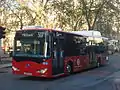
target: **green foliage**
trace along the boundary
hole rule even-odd
[[[53,3],[54,9],[55,10],[57,15],[58,21],[59,22],[61,23],[61,27],[59,28],[65,28],[67,26],[71,29],[69,30],[74,30],[79,29],[80,26],[82,22],[80,21],[83,21],[81,8],[80,9],[81,5],[79,3],[75,4],[75,3],[77,3],[72,0],[66,0],[64,1],[56,1]]]
[[[118,0],[2,0],[0,3],[0,11],[1,17],[0,15],[1,22],[0,20],[0,25],[7,27],[8,33],[11,31],[14,31],[21,28],[26,25],[40,25],[44,27],[51,28],[61,28],[64,30],[72,30],[91,29],[96,29],[106,34],[111,34],[113,29],[113,24],[116,23],[114,26],[115,28],[116,26],[118,30],[117,31],[118,33],[119,28],[120,24],[120,10],[119,5],[120,7]],[[87,28],[83,26],[87,26],[89,28]]]

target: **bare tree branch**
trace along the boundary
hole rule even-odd
[[[105,4],[107,4],[107,3],[111,1],[109,0],[110,1],[104,0],[102,1],[104,2],[100,5],[95,14],[95,17],[93,23],[92,28],[94,28],[96,20],[97,20],[98,16]]]
[[[88,27],[90,27],[89,16],[88,15],[87,6],[85,5],[87,5],[84,0],[81,0],[83,5],[83,14],[85,14],[86,20],[88,24]]]

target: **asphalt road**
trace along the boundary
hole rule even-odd
[[[0,90],[116,90],[112,88],[114,86],[116,82],[114,81],[117,79],[119,79],[120,71],[120,55],[113,55],[115,56],[110,56],[110,63],[109,65],[98,68],[95,68],[87,71],[75,73],[75,74],[69,76],[63,77],[52,79],[47,79],[36,77],[28,77],[24,76],[14,75],[11,73],[11,68],[6,68],[0,69]],[[117,84],[119,84],[118,82]],[[119,88],[118,90],[120,90]],[[115,74],[116,73],[118,74]]]

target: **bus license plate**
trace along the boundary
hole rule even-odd
[[[30,75],[31,77],[32,73],[24,72],[24,75]]]

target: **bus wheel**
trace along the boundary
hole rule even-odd
[[[68,63],[66,67],[68,73],[71,74],[72,72],[72,64]]]

